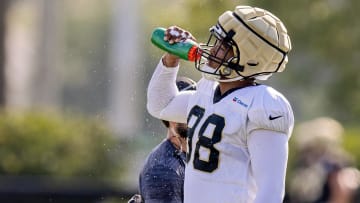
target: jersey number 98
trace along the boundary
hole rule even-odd
[[[201,126],[198,133],[198,140],[195,147],[193,163],[194,168],[202,171],[211,173],[218,168],[219,156],[219,151],[213,146],[217,143],[220,142],[222,137],[221,135],[225,125],[225,119],[221,116],[213,114],[206,118],[206,119]],[[192,108],[187,119],[188,125],[191,118],[196,117],[195,122],[189,127],[187,135],[188,135],[188,143],[187,162],[191,161],[192,147],[192,141],[194,134],[195,130],[198,126],[200,121],[204,115],[205,109],[200,107],[196,105]],[[209,150],[209,155],[208,160],[204,160],[200,159],[200,150],[201,146]],[[206,129],[211,125],[215,126],[214,127],[211,135],[205,135]]]

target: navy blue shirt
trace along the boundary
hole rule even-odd
[[[185,169],[185,152],[179,152],[170,141],[166,139],[156,146],[148,156],[139,178],[140,193],[146,203],[183,203],[183,189]]]

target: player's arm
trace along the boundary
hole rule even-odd
[[[168,55],[166,54],[162,59],[157,66],[149,83],[147,93],[147,109],[150,114],[155,117],[160,119],[178,122],[186,123],[186,113],[189,96],[194,92],[190,91],[179,92],[176,86],[176,78],[179,67],[167,67],[164,63],[164,58]]]
[[[257,188],[257,193],[256,198],[254,203],[261,203],[265,202],[270,203],[279,203],[283,201],[285,185],[285,180],[286,168],[288,156],[288,136],[284,133],[274,131],[266,130],[255,130],[251,132],[248,141],[248,147],[251,158],[251,164],[254,177],[256,182]]]
[[[141,195],[137,194],[136,194],[132,196],[130,200],[129,199],[127,203],[143,203]]]
[[[175,67],[169,68],[165,66],[162,59],[161,59],[156,68],[152,76],[148,85],[147,94],[147,108],[149,113],[155,117],[160,118],[161,111],[165,108],[176,95],[178,92],[175,81],[176,81],[177,72],[178,72],[179,67],[177,64]]]
[[[261,203],[265,202],[270,203],[279,203],[283,201],[285,189],[285,178],[288,155],[288,140],[291,135],[294,124],[294,117],[291,106],[284,96],[275,90],[271,88],[266,87],[259,91],[258,97],[254,100],[248,114],[249,121],[247,126],[248,134],[248,149],[250,154],[252,171],[256,182],[257,188],[256,198],[254,203]]]

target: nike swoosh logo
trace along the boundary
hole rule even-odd
[[[278,118],[282,117],[282,115],[278,116],[274,116],[273,118],[270,114],[269,119],[270,120],[274,120]]]

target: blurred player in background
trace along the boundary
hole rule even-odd
[[[185,154],[187,145],[186,141],[187,129],[186,123],[169,122],[165,120],[161,120],[167,128],[167,137],[159,145],[154,148],[147,158],[144,166],[140,174],[139,183],[139,187],[140,195],[134,196],[133,199],[133,203],[139,203],[142,198],[145,203],[183,203],[183,190],[185,166]],[[176,84],[179,91],[196,90],[196,83],[188,77],[178,77]]]
[[[197,84],[197,91],[179,92],[176,87],[176,77],[179,67],[179,57],[168,53],[164,54],[155,70],[148,86],[147,107],[150,114],[157,118],[181,123],[188,122],[188,146],[184,188],[184,203],[280,203],[283,199],[285,187],[285,178],[288,154],[288,141],[294,125],[294,118],[291,106],[284,96],[276,90],[268,86],[260,84],[256,80],[266,80],[274,73],[283,71],[288,61],[287,55],[291,48],[291,43],[284,24],[273,14],[263,9],[247,6],[237,6],[234,11],[226,11],[219,17],[216,25],[210,28],[210,38],[206,44],[201,44],[199,53],[202,57],[195,61],[195,68],[202,72],[203,76]],[[189,32],[177,26],[171,26],[166,30],[164,39],[170,43],[176,43],[188,39],[196,40]]]
[[[295,128],[294,135],[295,146],[297,157],[295,165],[294,175],[290,177],[289,186],[286,203],[352,203],[359,202],[359,200],[355,201],[356,192],[358,192],[360,180],[360,174],[358,170],[353,167],[353,161],[351,155],[343,149],[342,144],[344,128],[338,121],[328,117],[322,117],[304,122],[300,124]]]

